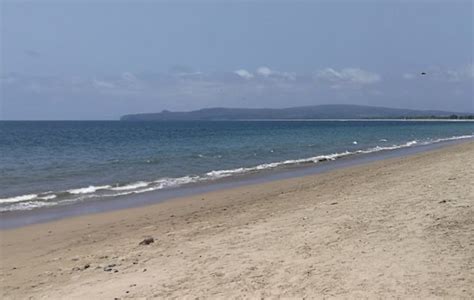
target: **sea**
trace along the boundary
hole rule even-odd
[[[80,202],[110,200],[137,195],[145,196],[155,191],[178,189],[192,185],[208,184],[225,179],[230,180],[253,174],[277,172],[289,168],[316,166],[363,155],[458,140],[474,139],[474,122],[416,121],[362,121],[336,120],[332,121],[240,121],[134,122],[112,121],[0,121],[0,215],[11,212],[29,211],[69,205]]]

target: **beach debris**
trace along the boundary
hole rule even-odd
[[[107,265],[107,266],[102,269],[107,272],[111,272],[116,265],[117,264],[111,264]]]
[[[353,144],[356,145],[359,143],[357,141],[353,141]]]
[[[72,268],[72,271],[82,271],[87,269],[90,268],[90,264],[88,263],[83,266],[81,267],[76,267]]]
[[[154,238],[152,237],[148,237],[146,238],[139,243],[139,245],[148,245],[152,243],[154,243]]]

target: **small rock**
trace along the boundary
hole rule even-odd
[[[90,266],[90,264],[86,264],[84,267],[84,269],[88,269]]]
[[[106,266],[103,270],[107,272],[113,271],[112,270],[112,268],[107,267]]]
[[[338,204],[338,202],[333,202],[329,205],[334,205]]]
[[[141,245],[148,245],[152,243],[154,243],[154,238],[150,237],[146,238],[138,244]]]
[[[143,272],[146,272],[147,271],[146,267],[144,270],[143,268]]]
[[[445,200],[441,200],[443,201],[439,201],[440,204],[448,202]]]
[[[114,273],[120,272],[116,269],[115,268]]]

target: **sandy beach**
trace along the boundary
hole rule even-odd
[[[0,286],[2,299],[36,299],[217,298],[404,298],[429,298],[474,299],[474,142],[467,142],[419,154],[376,162],[315,175],[229,189],[170,201],[150,206],[77,217],[0,232],[1,269]],[[139,245],[146,237],[153,237],[154,243]]]

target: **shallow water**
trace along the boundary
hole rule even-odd
[[[229,178],[297,165],[307,165],[362,153],[368,153],[474,137],[474,122],[366,121],[261,121],[227,122],[69,122],[0,122],[0,211],[30,210],[35,208],[56,206],[90,200],[111,199],[123,196],[179,187],[198,182],[209,182],[222,178]]]

